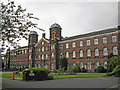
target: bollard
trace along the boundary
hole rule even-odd
[[[12,75],[12,80],[16,79],[15,78],[15,72],[13,72]]]

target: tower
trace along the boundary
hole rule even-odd
[[[29,37],[28,46],[32,46],[32,45],[37,43],[38,41],[38,35],[36,31],[31,31],[29,35]]]
[[[62,29],[60,25],[56,23],[55,23],[51,25],[50,30],[50,40],[56,40],[54,39],[61,40],[61,31]]]
[[[35,45],[38,41],[38,35],[36,31],[31,31],[29,35],[28,48],[28,54],[29,52],[28,57],[28,66],[31,67],[35,67]]]

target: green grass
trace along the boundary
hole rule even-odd
[[[75,78],[80,77],[101,77],[106,76],[106,73],[76,73],[76,75],[60,75],[53,73],[49,74],[54,76],[53,77],[54,79],[65,78],[74,78],[77,77]]]
[[[61,72],[61,74],[59,73],[51,73],[48,75],[53,75],[54,80],[55,79],[64,78],[69,78],[82,77],[101,77],[106,76],[106,73],[77,73],[74,75],[66,75],[71,73],[64,73],[64,74],[63,76]],[[12,74],[0,74],[0,78],[2,76],[4,78],[12,78]],[[16,78],[22,78],[22,74],[18,75],[15,75]]]
[[[5,78],[12,78],[12,74],[2,74],[2,77]],[[22,74],[18,75],[15,75],[16,78],[22,78]]]

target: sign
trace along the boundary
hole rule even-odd
[[[32,70],[31,70],[29,74],[29,76],[34,76],[34,74]]]

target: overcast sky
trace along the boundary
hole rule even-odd
[[[101,30],[109,28],[113,28],[117,26],[118,22],[118,2],[114,2],[112,1],[119,1],[117,0],[108,0],[112,2],[104,2],[100,0],[99,1],[99,2],[95,2],[95,0],[84,0],[84,2],[82,2],[79,0],[72,1],[70,0],[68,3],[68,0],[64,1],[65,2],[58,0],[52,0],[52,2],[49,1],[51,0],[14,0],[16,4],[21,4],[23,8],[26,8],[28,13],[29,12],[35,14],[33,15],[39,18],[40,20],[37,22],[39,27],[45,30],[46,36],[48,39],[49,37],[49,28],[52,24],[57,23],[62,27],[62,36],[64,37],[68,37],[77,35]],[[20,42],[22,47],[28,44],[25,40],[23,40]],[[40,31],[37,31],[39,35],[39,40],[44,32]]]

